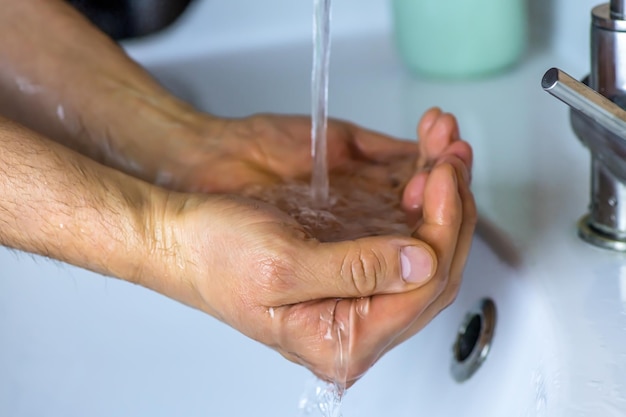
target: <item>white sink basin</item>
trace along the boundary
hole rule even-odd
[[[276,353],[248,339],[209,317],[142,289],[125,283],[100,277],[79,269],[1,250],[0,257],[3,272],[0,282],[0,331],[4,336],[0,353],[0,416],[107,416],[116,415],[189,416],[296,415],[298,399],[310,377],[305,370],[286,361]],[[387,355],[349,391],[344,402],[344,416],[412,416],[418,413],[434,416],[555,416],[551,411],[560,399],[561,366],[551,315],[542,297],[519,272],[500,260],[482,238],[477,238],[473,247],[463,287],[456,302],[421,333]],[[490,297],[497,306],[497,323],[492,348],[485,362],[472,378],[462,384],[455,382],[451,374],[452,348],[459,326],[465,315],[483,297]]]
[[[345,397],[344,416],[370,416],[383,415],[400,417],[420,415],[437,416],[475,416],[488,417],[511,416],[557,416],[562,393],[562,365],[550,311],[545,300],[520,272],[498,259],[483,239],[477,238],[474,243],[461,291],[455,303],[436,318],[430,326],[379,362]],[[490,297],[497,306],[497,320],[493,344],[485,362],[471,378],[463,383],[456,382],[451,376],[452,348],[458,327],[465,315],[483,297]]]
[[[548,54],[531,54],[519,68],[501,76],[467,83],[445,83],[411,78],[399,63],[387,32],[340,37],[333,45],[330,103],[330,113],[396,136],[411,137],[420,114],[434,104],[457,114],[463,131],[475,148],[474,188],[482,215],[494,226],[480,225],[458,300],[422,332],[385,356],[345,397],[343,416],[518,417],[626,416],[626,257],[587,246],[576,237],[575,224],[586,208],[588,188],[588,155],[569,130],[565,107],[541,91],[539,84],[544,70],[557,64],[567,70],[569,63]],[[144,289],[63,265],[0,248],[0,416],[51,416],[296,416],[298,400],[309,378],[308,372],[209,317]],[[196,46],[186,51],[159,49],[159,42],[172,46],[176,34],[131,45],[127,48],[173,91],[204,109],[223,116],[241,116],[257,112],[309,113],[310,44],[303,41],[222,51]],[[460,384],[451,377],[452,346],[465,313],[487,296],[497,307],[496,333],[487,360],[469,380]]]

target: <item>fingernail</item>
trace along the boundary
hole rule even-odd
[[[402,278],[408,283],[416,284],[423,283],[432,277],[433,259],[431,253],[425,249],[418,246],[408,246],[401,249],[400,254]]]

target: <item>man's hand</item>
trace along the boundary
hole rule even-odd
[[[311,146],[311,122],[308,116],[257,115],[241,119],[218,119],[196,112],[189,130],[196,133],[177,137],[178,148],[168,158],[172,163],[165,167],[156,175],[155,182],[168,188],[183,191],[222,192],[239,192],[248,185],[270,184],[293,180],[308,180],[312,169]],[[471,150],[466,142],[461,141],[456,121],[452,115],[444,113],[439,108],[433,108],[424,114],[418,128],[418,143],[397,139],[365,129],[352,123],[329,119],[327,137],[327,154],[328,166],[331,173],[348,174],[357,172],[360,177],[376,183],[387,188],[402,190],[415,173],[423,172],[414,180],[421,185],[408,199],[407,204],[421,205],[421,192],[426,172],[444,152],[458,156],[470,171],[472,161]]]
[[[387,351],[420,330],[455,298],[471,243],[476,216],[473,198],[469,189],[471,154],[468,144],[459,140],[455,119],[434,109],[424,117],[419,128],[423,140],[421,164],[433,167],[409,177],[403,195],[403,207],[415,222],[416,232],[411,236],[380,236],[323,244],[304,231],[301,225],[273,206],[238,196],[171,194],[158,223],[152,261],[154,281],[147,279],[143,284],[209,313],[256,340],[274,348],[290,360],[304,365],[323,378],[351,385]],[[229,182],[211,181],[216,189],[233,190],[255,180],[258,171],[239,168],[232,171]],[[346,363],[338,370],[335,358],[339,349],[345,350]],[[271,181],[285,174],[264,170],[272,175],[259,177]],[[385,177],[384,162],[373,171]],[[164,282],[169,283],[167,289],[159,286]],[[298,171],[298,164],[293,164],[293,172]],[[156,278],[167,275],[167,281]]]

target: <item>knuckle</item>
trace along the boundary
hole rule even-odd
[[[344,280],[350,282],[357,294],[372,294],[378,287],[384,276],[386,270],[386,266],[383,257],[375,251],[358,248],[346,256],[342,265],[341,275]]]

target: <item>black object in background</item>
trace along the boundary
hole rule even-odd
[[[150,34],[166,27],[180,16],[192,0],[68,0],[72,5],[90,19],[93,23],[110,36],[117,40],[143,36]]]

